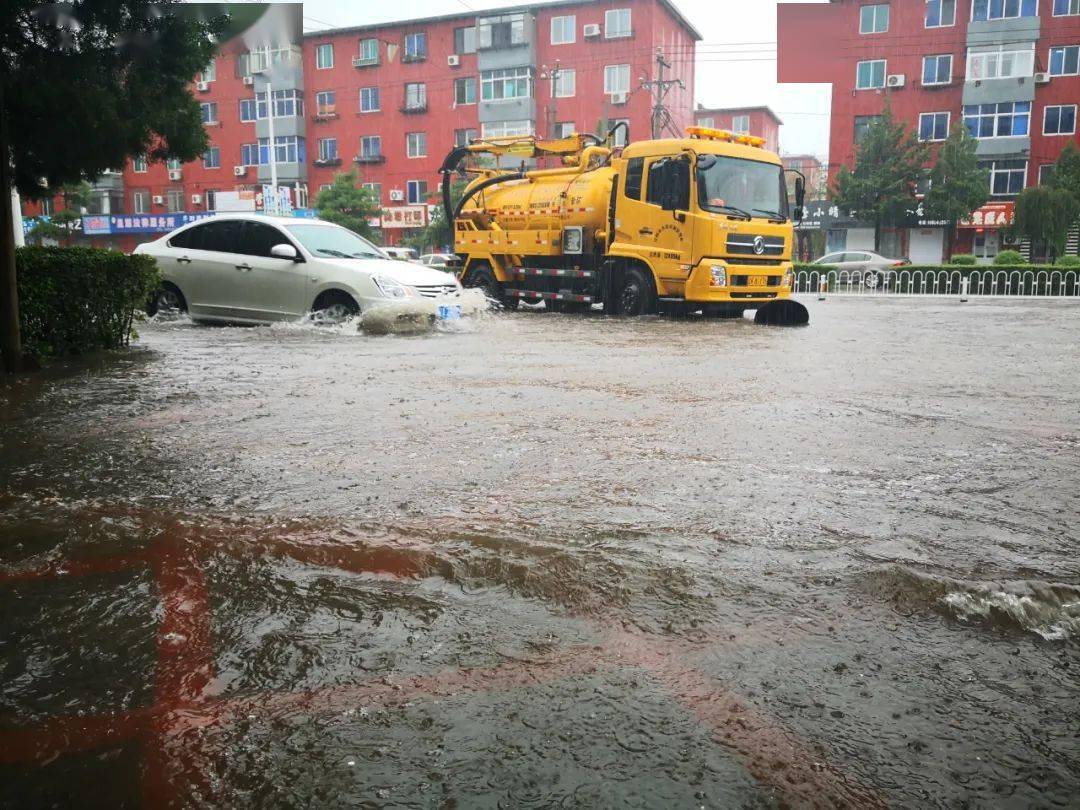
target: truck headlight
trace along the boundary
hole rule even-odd
[[[392,279],[382,276],[378,276],[373,279],[376,285],[385,297],[398,299],[409,297],[411,293],[410,289]]]
[[[727,287],[727,280],[726,267],[719,265],[714,265],[710,267],[711,277],[711,285],[715,287]]]
[[[794,276],[793,269],[789,268],[786,272],[784,276],[783,283],[784,287],[786,287],[790,289],[793,288]]]

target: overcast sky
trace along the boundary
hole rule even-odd
[[[787,153],[813,153],[823,158],[827,156],[830,94],[829,87],[818,85],[777,85],[776,80],[776,0],[673,0],[675,4],[702,35],[703,41],[699,43],[696,87],[697,101],[708,107],[769,105],[785,123],[781,133],[781,150]],[[411,0],[395,3],[382,0],[304,0],[305,30],[359,25],[474,11],[517,4],[517,0]],[[785,0],[789,2],[819,2],[823,0]]]

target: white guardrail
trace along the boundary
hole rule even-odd
[[[929,270],[899,268],[881,271],[829,271],[826,275],[814,270],[796,270],[793,293],[798,294],[852,295],[892,295],[996,297],[1035,297],[1080,298],[1080,269],[1046,270],[1003,270],[973,268]]]

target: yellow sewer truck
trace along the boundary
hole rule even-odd
[[[521,301],[546,302],[548,308],[559,310],[586,309],[599,302],[607,314],[642,315],[664,310],[697,312],[716,317],[737,317],[752,309],[759,324],[802,325],[809,321],[807,309],[792,298],[793,217],[801,216],[805,184],[801,176],[796,179],[796,203],[792,212],[780,157],[764,149],[762,138],[699,127],[688,127],[685,137],[634,142],[619,150],[614,145],[621,123],[603,138],[580,134],[550,141],[528,136],[479,139],[452,151],[441,166],[444,215],[452,222],[462,281],[513,309]],[[452,201],[451,188],[454,176],[472,177],[458,203]],[[526,168],[526,161],[556,162],[555,168]],[[522,161],[514,171],[499,167],[507,161]]]

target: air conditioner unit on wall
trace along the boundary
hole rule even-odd
[[[389,192],[389,199],[392,201],[397,201],[399,202],[405,199],[404,191],[400,189],[391,189]]]
[[[252,86],[254,83],[254,77],[251,75],[245,75],[242,80],[244,85],[248,86]]]
[[[1051,78],[1049,73],[1045,72],[1034,73],[1034,80],[1036,84],[1048,84]]]
[[[181,170],[170,170],[168,173],[169,180],[173,181],[177,181],[182,179],[182,174]]]
[[[622,105],[627,103],[628,99],[628,93],[611,93],[611,103],[615,105]]]
[[[244,176],[246,173],[246,166],[238,165],[234,167],[234,175],[240,177]]]
[[[208,92],[210,88],[209,82],[201,81],[196,83],[197,91],[202,92]]]
[[[157,195],[159,196],[153,196],[152,199],[153,204],[160,205],[164,204],[164,200],[163,196]]]
[[[886,82],[887,87],[892,88],[901,88],[905,86],[906,80],[905,74],[894,74],[888,76]]]
[[[202,202],[202,194],[192,194],[191,197],[191,203],[194,205],[200,205]]]
[[[456,54],[451,54],[447,56],[447,62],[448,66],[452,67],[456,67],[460,65],[460,56]]]
[[[583,26],[583,36],[586,38],[600,37],[600,24],[587,24]]]

